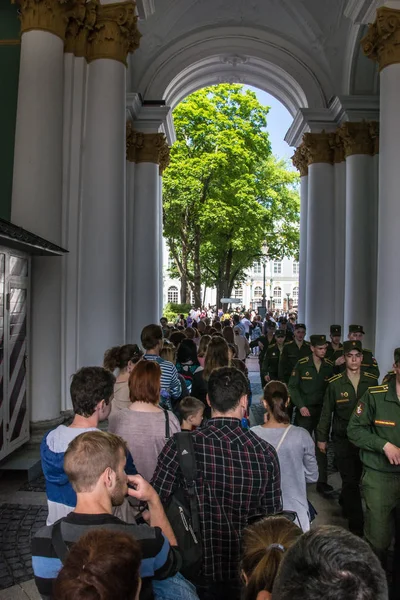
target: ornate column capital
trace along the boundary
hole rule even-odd
[[[345,152],[343,143],[338,131],[337,131],[330,136],[329,142],[333,152],[333,163],[338,164],[345,161]]]
[[[85,0],[74,0],[73,4],[68,13],[68,24],[66,33],[65,52],[72,53],[77,57],[86,57],[87,53],[87,44],[89,34],[93,31],[97,18],[97,8],[99,4],[98,0],[91,0],[88,2]]]
[[[131,122],[126,122],[126,160],[130,162],[136,162],[137,151],[143,144],[143,133],[138,132],[133,129]]]
[[[21,34],[34,30],[40,30],[49,32],[59,37],[64,41],[68,22],[68,2],[63,3],[58,0],[20,0],[20,7]]]
[[[400,63],[400,10],[387,7],[382,7],[377,10],[377,17],[375,22],[369,25],[368,31],[366,35],[361,41],[362,48],[366,56],[379,63],[380,70],[391,65]]]
[[[160,165],[160,176],[169,164],[170,158],[170,150],[167,143],[166,136],[162,133],[144,133],[135,131],[132,126],[131,122],[127,122],[126,127],[126,159],[130,162],[140,163],[143,162],[149,162]]]
[[[370,133],[370,124],[364,121],[362,122],[347,122],[342,124],[338,131],[340,137],[343,143],[346,158],[353,155],[373,155],[374,145]]]
[[[372,139],[373,143],[373,155],[379,154],[379,137],[380,131],[379,122],[375,121],[371,122],[369,122],[370,135]]]
[[[295,167],[299,172],[301,177],[308,175],[308,159],[304,143],[301,143],[295,151],[292,157],[292,162]]]
[[[317,163],[322,163],[333,164],[333,152],[331,144],[332,143],[332,139],[335,134],[323,131],[320,133],[305,133],[303,137],[303,141],[306,151],[308,159],[308,166]]]
[[[164,140],[163,144],[160,149],[159,156],[159,172],[160,176],[162,176],[165,169],[169,166],[170,162],[170,148],[167,141],[166,137],[164,135]]]
[[[131,0],[126,2],[104,5],[99,4],[97,8],[97,18],[93,28],[88,38],[88,48],[87,59],[89,63],[95,60],[107,58],[122,62],[126,67],[128,53],[134,52],[139,46],[141,35],[137,28],[137,17],[135,13],[135,3]]]

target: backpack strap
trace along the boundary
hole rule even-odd
[[[67,555],[69,551],[68,547],[63,539],[61,531],[61,526],[62,520],[58,520],[53,526],[52,531],[52,544],[55,551],[58,557],[64,565],[64,563]]]
[[[164,408],[165,422],[165,438],[168,440],[170,437],[170,427],[169,416],[169,412],[168,410]]]
[[[194,447],[193,442],[193,437],[191,432],[181,432],[174,435],[177,448],[179,466],[183,475],[187,487],[190,505],[191,514],[194,531],[198,534],[200,534],[200,521],[197,501],[195,489],[195,482],[197,471],[197,467]]]
[[[291,428],[291,425],[289,425],[286,429],[281,438],[276,448],[276,450],[277,454],[279,450],[282,445],[284,440],[285,440],[286,436]]]

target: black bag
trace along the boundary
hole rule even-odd
[[[173,493],[166,508],[166,513],[175,534],[182,557],[183,563],[180,572],[188,579],[193,579],[199,574],[202,564],[202,550],[200,522],[195,487],[195,481],[197,469],[192,436],[191,432],[181,432],[173,435],[176,443],[179,465],[180,469],[188,489],[179,486]]]

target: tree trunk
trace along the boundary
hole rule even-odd
[[[200,242],[201,236],[200,231],[200,227],[196,225],[195,230],[194,240],[193,257],[193,263],[194,279],[193,283],[194,301],[196,308],[202,307],[201,290],[201,276],[200,253]]]
[[[188,284],[186,274],[181,275],[181,303],[184,304],[190,303],[188,301]]]

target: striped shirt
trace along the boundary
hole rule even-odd
[[[203,550],[203,577],[212,581],[229,581],[237,578],[240,555],[240,544],[242,529],[247,526],[249,518],[260,514],[273,514],[282,510],[282,506],[279,462],[275,449],[252,432],[243,430],[239,419],[227,417],[211,418],[205,427],[192,433],[197,465],[197,477],[195,483],[202,532]],[[165,504],[176,488],[183,485],[182,476],[180,472],[175,440],[173,436],[168,441],[159,457],[157,467],[151,483]]]
[[[164,579],[173,576],[178,572],[181,562],[178,550],[170,546],[159,527],[152,528],[146,525],[127,524],[111,514],[83,514],[71,513],[62,520],[61,533],[65,544],[69,547],[75,543],[83,534],[92,529],[105,529],[113,531],[121,531],[130,534],[141,543],[142,557],[140,572],[141,578],[149,578]],[[51,599],[53,583],[62,567],[61,561],[58,557],[52,542],[52,532],[53,526],[46,526],[38,530],[32,540],[32,565],[38,590],[43,600]],[[146,594],[146,588],[149,589],[150,579],[147,584],[144,580],[145,587],[141,591],[141,599],[151,594]]]
[[[147,360],[151,360],[156,361],[159,365],[161,369],[161,392],[165,391],[174,399],[179,399],[182,392],[182,388],[175,365],[169,361],[166,360],[157,355],[149,354],[145,354],[143,358]]]

